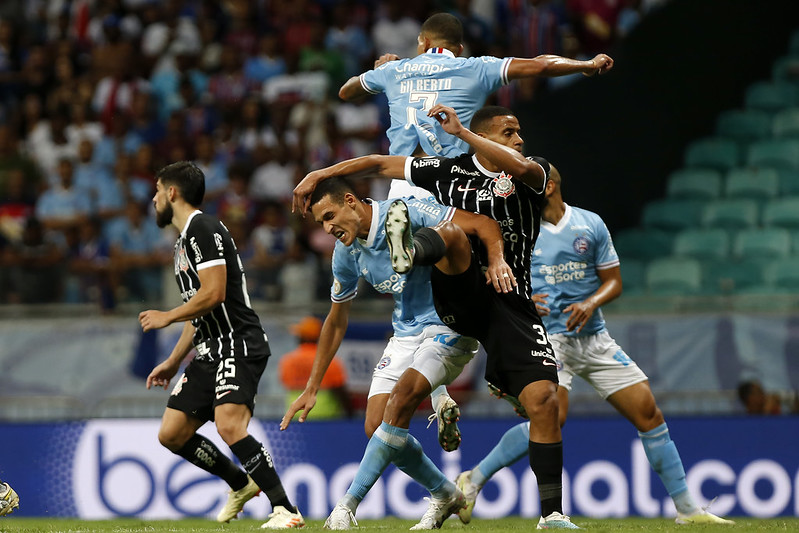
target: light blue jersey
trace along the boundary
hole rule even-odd
[[[391,123],[387,133],[390,143],[389,154],[411,156],[419,144],[428,155],[452,157],[468,152],[468,144],[444,131],[435,119],[427,116],[427,111],[437,104],[443,104],[453,108],[464,126],[468,127],[475,112],[482,107],[487,97],[502,85],[508,83],[507,70],[513,58],[502,59],[490,56],[467,58],[455,57],[449,50],[442,48],[433,48],[413,58],[387,62],[375,69],[361,74],[360,82],[364,90],[373,94],[384,92],[388,99]]]
[[[533,252],[531,263],[532,284],[533,294],[546,293],[550,315],[542,317],[547,333],[577,336],[576,331],[567,332],[566,325],[569,315],[562,311],[571,304],[583,301],[596,291],[601,284],[597,271],[619,266],[619,259],[606,226],[598,215],[589,211],[566,205],[565,213],[556,226],[542,220],[540,233]],[[606,328],[601,309],[597,309],[582,329],[580,335],[594,334]]]
[[[408,274],[398,274],[392,268],[384,227],[387,210],[392,201],[369,201],[372,206],[372,222],[367,239],[356,239],[350,247],[336,241],[332,262],[334,280],[331,290],[331,300],[336,303],[348,301],[356,297],[358,279],[362,277],[381,293],[393,294],[394,302],[392,324],[396,336],[418,335],[426,327],[432,325],[443,325],[436,312],[433,301],[430,275],[432,267],[415,266]],[[452,219],[455,209],[426,200],[406,198],[412,231],[425,227],[435,226],[439,222]]]

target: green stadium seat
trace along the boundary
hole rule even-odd
[[[773,119],[772,128],[774,137],[779,138],[788,138],[799,139],[799,107],[791,107],[777,112]]]
[[[739,143],[739,147],[743,148],[751,142],[770,137],[772,133],[772,119],[770,114],[764,111],[749,109],[735,109],[722,112],[719,116],[716,123],[716,136],[731,139]]]
[[[793,54],[780,57],[774,63],[772,69],[772,76],[775,81],[782,82],[792,83],[795,85],[799,85],[799,55]]]
[[[667,180],[667,194],[669,198],[680,199],[708,200],[720,197],[722,188],[722,178],[720,172],[715,170],[707,169],[684,168],[676,171],[670,174]]]
[[[782,227],[794,230],[799,230],[799,197],[795,196],[776,199],[765,204],[763,214],[763,224],[766,226],[775,226]]]
[[[652,228],[631,228],[620,231],[612,237],[613,243],[616,250],[622,260],[622,264],[629,260],[638,260],[647,261],[655,258],[667,256],[671,254],[673,238],[672,234]]]
[[[623,286],[623,292],[626,294],[638,294],[644,292],[646,285],[646,279],[645,275],[646,269],[646,264],[643,260],[629,259],[620,260],[620,268]]]
[[[796,86],[788,82],[770,81],[756,82],[748,87],[745,92],[744,101],[746,108],[759,110],[768,112],[773,114],[783,109],[799,104],[799,91]]]
[[[705,227],[720,228],[728,230],[738,230],[750,228],[756,226],[759,221],[759,205],[755,200],[739,199],[725,199],[709,202],[705,207],[702,214],[702,223]]]
[[[785,196],[792,196],[796,195],[799,196],[799,170],[787,169],[775,169],[779,175],[780,183],[780,195]]]
[[[703,286],[708,293],[717,294],[729,294],[748,290],[763,285],[763,267],[759,262],[741,261],[734,262],[726,260],[724,261],[703,261],[702,266]]]
[[[792,257],[776,260],[766,265],[764,273],[764,278],[767,284],[778,289],[786,289],[795,292],[799,292],[799,268],[796,267],[799,262],[799,256]]]
[[[691,200],[676,200],[664,199],[647,203],[644,207],[643,212],[642,219],[644,227],[655,228],[672,232],[700,225],[704,203]]]
[[[799,255],[799,231],[795,231],[791,232],[791,250],[794,255]]]
[[[759,141],[754,143],[748,148],[747,161],[748,166],[757,167],[772,167],[778,169],[786,169],[799,170],[799,140],[795,139],[775,139]]]
[[[726,171],[738,165],[740,158],[739,148],[737,143],[733,140],[717,137],[710,137],[693,141],[687,148],[685,154],[685,164],[689,167],[714,169],[721,171]]]
[[[670,257],[655,260],[647,265],[646,274],[646,282],[648,291],[652,294],[663,295],[697,294],[701,292],[702,286],[701,264],[698,260],[687,258]]]
[[[736,235],[733,245],[733,256],[739,259],[757,261],[788,256],[791,252],[792,246],[790,231],[784,228],[773,227],[766,228],[743,230]]]
[[[726,177],[724,189],[726,198],[745,198],[759,200],[766,200],[778,196],[780,189],[780,178],[778,172],[772,169],[739,168],[730,170]]]
[[[675,239],[673,249],[673,256],[688,257],[698,259],[723,259],[728,257],[730,249],[730,239],[728,233],[723,229],[713,228],[715,229],[690,229],[679,232]]]

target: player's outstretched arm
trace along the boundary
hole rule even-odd
[[[605,73],[613,68],[614,60],[606,54],[598,54],[590,60],[577,60],[555,55],[538,55],[533,58],[513,58],[508,68],[508,79],[528,78],[537,76],[550,77],[555,77],[579,73],[589,76]]]
[[[139,313],[139,320],[143,331],[163,328],[172,323],[190,320],[205,315],[225,300],[226,294],[226,279],[227,273],[225,264],[199,270],[198,274],[200,282],[200,287],[194,296],[187,302],[168,311],[147,310]]]
[[[304,391],[289,407],[284,415],[279,426],[282,431],[286,429],[297,412],[302,411],[299,418],[299,422],[304,422],[312,409],[315,405],[317,393],[321,385],[322,380],[330,364],[339,348],[347,328],[349,312],[352,300],[340,303],[332,303],[331,308],[323,324],[311,373]]]

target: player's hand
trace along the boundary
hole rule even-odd
[[[447,133],[457,136],[464,128],[453,108],[440,104],[435,104],[428,112],[428,116],[435,118]]]
[[[583,327],[593,314],[595,307],[587,300],[585,301],[571,304],[564,309],[564,314],[569,314],[566,324],[567,330],[571,331],[577,328],[577,333],[581,332]]]
[[[175,365],[171,364],[170,360],[167,360],[155,367],[146,379],[146,388],[157,387],[163,386],[166,390],[172,378],[177,372],[179,365]]]
[[[492,284],[497,292],[502,293],[508,293],[513,291],[517,284],[516,280],[511,269],[504,260],[495,264],[489,266],[485,273],[487,284]]]
[[[546,306],[547,301],[548,293],[538,293],[532,295],[531,299],[535,304],[539,316],[546,316],[550,314],[550,308]]]
[[[586,76],[591,76],[604,74],[613,68],[614,63],[613,59],[609,56],[605,54],[598,54],[591,60],[595,67],[590,70],[583,73]]]
[[[299,212],[304,218],[309,205],[311,195],[319,180],[319,176],[318,171],[312,171],[304,177],[302,181],[293,189],[292,212]]]
[[[140,313],[138,317],[140,323],[143,331],[146,332],[155,329],[160,329],[170,324],[167,313],[165,312],[154,310],[147,310]]]
[[[284,430],[289,426],[291,421],[296,413],[301,410],[303,411],[298,420],[301,423],[305,421],[308,415],[315,405],[316,401],[316,392],[308,389],[306,389],[297,399],[292,402],[283,417],[279,426],[280,430]]]
[[[398,60],[401,58],[396,54],[391,53],[387,53],[382,55],[375,61],[374,66],[375,69],[387,62],[392,61]]]

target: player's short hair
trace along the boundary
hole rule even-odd
[[[474,132],[479,133],[483,133],[487,132],[493,118],[500,116],[516,116],[510,109],[500,106],[485,106],[477,111],[472,118],[470,125],[470,129]]]
[[[205,180],[203,172],[194,163],[187,161],[180,161],[168,165],[160,169],[156,174],[156,180],[160,179],[164,185],[176,187],[183,199],[190,205],[194,207],[199,207],[202,203],[205,191]]]
[[[463,28],[462,24],[458,18],[448,13],[438,13],[429,17],[422,25],[420,33],[428,35],[432,39],[443,42],[449,46],[446,47],[456,47],[462,44],[463,40]]]
[[[358,196],[351,183],[346,178],[340,177],[333,177],[322,181],[316,186],[310,197],[309,208],[316,204],[326,196],[330,196],[333,201],[339,204],[343,203],[345,195],[348,193]]]

